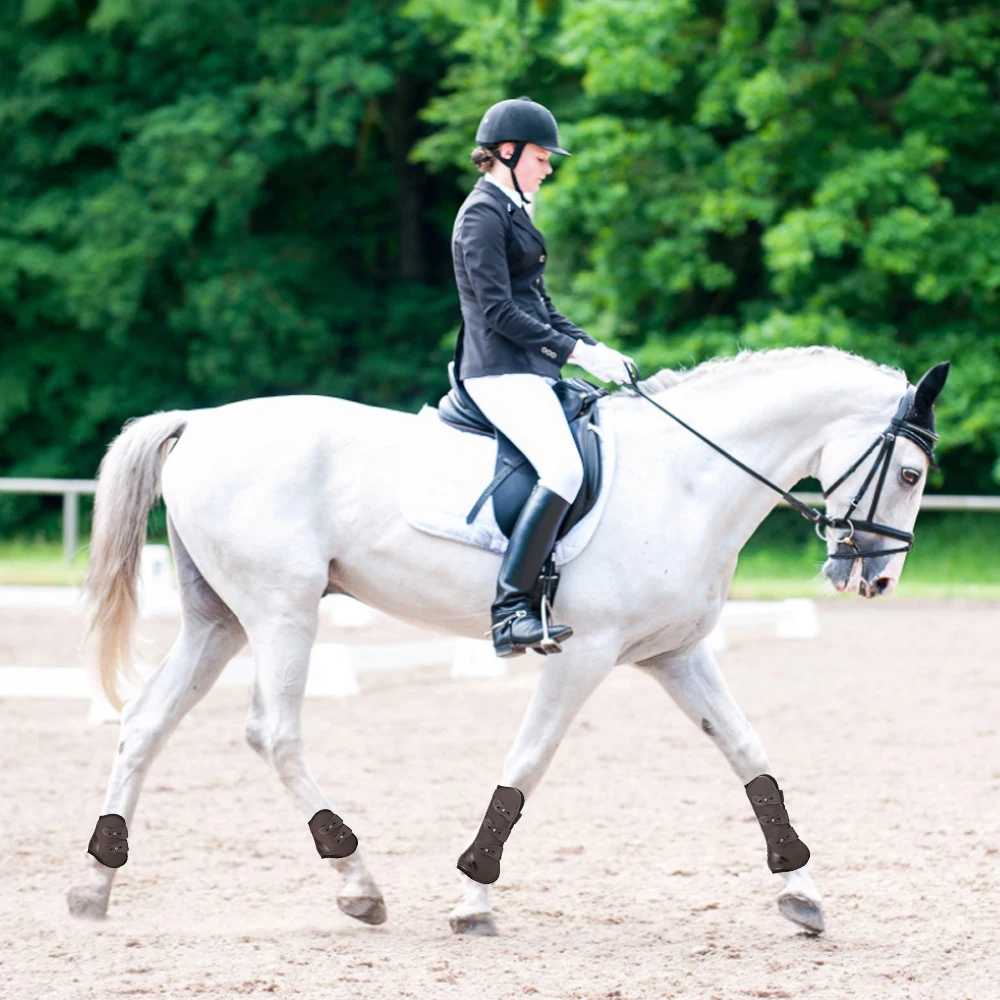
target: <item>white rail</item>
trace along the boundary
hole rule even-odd
[[[68,563],[72,563],[78,543],[79,523],[79,495],[84,494],[92,495],[96,492],[97,480],[19,478],[0,478],[0,493],[41,494],[63,494],[63,546],[64,558]]]
[[[931,494],[923,496],[920,509],[957,511],[978,510],[1000,512],[1000,496],[992,496]],[[793,493],[796,498],[815,507],[825,507],[825,501],[821,493]],[[785,500],[781,499],[777,506],[787,507],[791,506]]]
[[[96,490],[97,480],[17,478],[0,478],[0,493],[43,494],[63,494],[63,547],[65,560],[72,563],[77,548],[79,529],[79,495],[93,495]],[[933,510],[964,511],[970,510],[1000,512],[1000,496],[969,496],[936,494],[923,496],[921,509]],[[826,502],[820,493],[795,493],[796,498],[815,507],[824,507]],[[783,499],[778,502],[779,507],[789,507]]]

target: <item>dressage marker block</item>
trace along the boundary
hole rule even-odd
[[[728,647],[727,630],[758,627],[773,627],[776,638],[814,639],[819,637],[821,629],[815,601],[811,599],[794,598],[777,601],[730,601],[724,606],[717,626],[709,635],[707,641],[713,652],[723,651]]]

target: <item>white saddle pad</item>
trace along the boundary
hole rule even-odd
[[[466,516],[494,476],[497,444],[494,438],[457,430],[441,420],[435,407],[424,405],[413,424],[412,436],[405,449],[399,505],[402,515],[411,526],[429,534],[454,540],[501,554],[507,549],[508,540],[497,525],[491,497],[481,508],[471,525],[466,523]],[[602,405],[607,397],[596,401],[600,409],[600,427],[591,429],[591,433],[599,433],[602,456],[602,474],[601,489],[594,507],[554,548],[555,565],[566,564],[583,551],[597,527],[606,502],[614,471],[614,438],[610,409]]]

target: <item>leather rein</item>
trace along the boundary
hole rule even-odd
[[[658,403],[640,388],[637,381],[639,374],[637,366],[632,370],[626,365],[632,389],[740,468],[779,494],[794,509],[814,524],[817,535],[827,542],[826,531],[830,528],[849,531],[849,535],[836,543],[854,550],[849,552],[828,554],[828,558],[850,558],[871,557],[909,551],[915,542],[913,533],[874,521],[876,507],[881,494],[897,438],[905,437],[917,444],[928,458],[931,465],[937,470],[933,452],[934,444],[940,438],[937,434],[906,419],[917,388],[909,384],[890,423],[859,458],[822,494],[825,500],[879,447],[878,453],[860,488],[852,499],[848,509],[842,517],[832,517],[803,502],[746,465]],[[878,535],[905,543],[904,547],[862,553],[854,539],[855,530]],[[852,519],[852,515],[863,499],[877,472],[878,479],[866,519]]]

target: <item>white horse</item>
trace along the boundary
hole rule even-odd
[[[131,821],[147,770],[182,717],[205,695],[230,659],[249,641],[257,670],[244,734],[250,746],[275,768],[304,821],[332,805],[307,765],[300,730],[300,712],[321,596],[341,592],[411,623],[474,638],[486,634],[498,565],[496,554],[414,530],[398,513],[401,452],[415,416],[334,398],[304,396],[256,399],[198,411],[156,413],[126,425],[101,465],[86,591],[89,633],[109,701],[119,708],[118,674],[128,675],[137,610],[136,579],[147,519],[161,480],[182,602],[182,628],[174,646],[144,687],[122,710],[119,744],[102,811]],[[743,785],[772,768],[759,737],[733,698],[705,639],[720,618],[741,549],[776,502],[778,496],[628,389],[599,401],[613,411],[617,448],[614,481],[596,533],[583,552],[563,568],[558,598],[559,618],[576,631],[559,654],[548,656],[498,782],[531,795],[579,708],[616,664],[634,664],[656,678],[694,724],[709,734]],[[908,386],[904,373],[831,348],[790,348],[707,362],[686,373],[663,371],[641,384],[656,400],[785,490],[809,475],[830,486],[886,428]],[[908,531],[916,521],[928,459],[914,441],[900,436],[879,498],[878,521]],[[828,559],[822,571],[837,589],[887,594],[900,578],[905,552],[871,558]],[[343,912],[371,924],[386,920],[382,895],[364,862],[364,830],[358,851],[331,864],[346,878],[337,901]],[[784,916],[814,933],[824,929],[821,898],[807,866],[787,874],[777,903]],[[88,856],[86,878],[67,893],[71,913],[98,918],[106,913],[114,871]],[[461,876],[465,894],[450,916],[455,933],[494,931],[488,888]],[[874,459],[870,457],[832,494],[830,512],[842,512]],[[920,387],[927,410],[945,379]],[[885,547],[870,534],[857,533],[869,552]],[[469,792],[487,797],[493,785]]]

